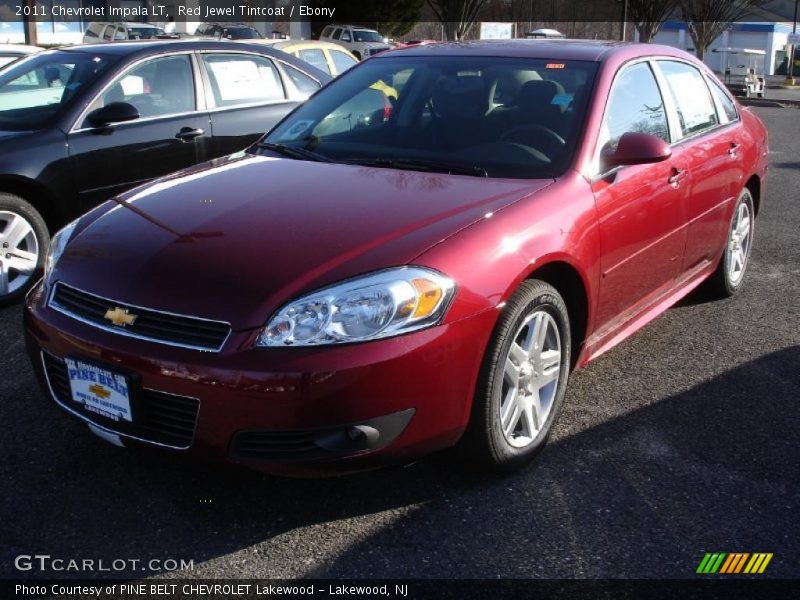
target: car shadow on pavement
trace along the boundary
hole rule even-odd
[[[797,576],[795,529],[800,473],[800,406],[796,386],[800,363],[800,346],[769,354],[675,396],[570,435],[558,434],[532,467],[505,478],[476,473],[453,452],[441,453],[409,466],[339,478],[316,480],[291,480],[215,468],[169,455],[116,449],[91,436],[82,425],[61,414],[34,386],[21,351],[6,352],[0,372],[24,374],[20,379],[0,378],[4,494],[0,495],[0,577],[150,576],[154,573],[129,570],[108,573],[22,572],[13,569],[15,555],[36,553],[65,558],[117,558],[194,560],[196,576],[307,577],[521,577],[690,576],[705,551],[776,552],[769,573]],[[596,403],[603,399],[570,395],[567,402]],[[234,551],[236,561],[222,563]]]

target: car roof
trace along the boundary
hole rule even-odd
[[[281,50],[291,49],[295,50],[308,49],[326,49],[340,51],[346,53],[350,53],[343,46],[334,43],[318,40],[302,40],[280,39],[257,40],[255,43],[267,46]]]
[[[168,50],[201,50],[205,49],[218,50],[242,50],[242,46],[248,47],[252,50],[260,51],[278,56],[278,54],[267,45],[261,44],[248,44],[237,41],[194,38],[188,39],[123,40],[111,43],[95,43],[61,47],[57,50],[68,52],[76,52],[115,55],[156,54]]]
[[[43,50],[42,48],[35,46],[26,45],[18,44],[0,44],[0,51],[7,52],[18,52],[22,54],[26,54],[35,53]]]
[[[636,44],[628,42],[601,40],[551,39],[514,39],[512,40],[482,40],[458,42],[446,42],[429,45],[415,45],[410,47],[400,48],[379,55],[375,58],[398,56],[478,56],[578,60],[599,62],[620,54],[627,54],[631,57],[653,55],[678,56],[688,56],[685,52],[666,46],[651,44]]]

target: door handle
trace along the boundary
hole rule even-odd
[[[680,182],[685,178],[688,173],[687,169],[672,168],[670,177],[668,179],[669,184],[676,188],[680,186]]]
[[[204,133],[204,129],[197,128],[183,127],[175,136],[175,138],[180,140],[183,142],[188,142],[193,140],[198,137],[202,136]]]
[[[738,151],[741,147],[739,143],[733,142],[729,145],[728,154],[733,157],[735,157],[736,156]]]

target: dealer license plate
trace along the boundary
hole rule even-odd
[[[65,358],[66,362],[73,401],[83,404],[86,410],[117,421],[132,421],[132,416],[130,402],[130,391],[128,379],[124,376],[74,358]]]

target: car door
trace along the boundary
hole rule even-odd
[[[596,320],[600,329],[612,329],[640,310],[672,284],[679,272],[685,244],[686,198],[689,181],[682,154],[678,153],[659,163],[628,166],[594,177],[592,185],[596,200],[601,242],[601,278]],[[622,67],[615,78],[608,101],[601,134],[597,146],[597,157],[604,147],[614,148],[620,137],[627,132],[649,133],[669,142],[671,137],[666,107],[651,66],[647,60]]]
[[[177,53],[143,60],[126,69],[107,86],[89,106],[68,135],[69,150],[82,205],[87,208],[131,187],[203,161],[207,158],[210,126],[207,111],[199,109],[195,81],[195,70],[191,53]],[[126,102],[136,107],[141,115],[138,119],[105,127],[93,127],[87,118],[90,111],[114,102]]]
[[[242,150],[254,142],[270,129],[300,101],[295,87],[284,79],[275,62],[265,56],[242,52],[204,52],[200,54],[207,94],[210,101],[211,124],[213,136],[212,154],[216,157]]]
[[[743,184],[744,165],[740,148],[741,124],[732,101],[722,89],[716,90],[734,111],[731,117],[719,110],[706,79],[697,68],[685,62],[672,60],[660,60],[656,62],[674,103],[681,139],[675,146],[682,148],[688,158],[688,167],[692,172],[692,190],[687,204],[688,220],[688,234],[683,264],[683,271],[691,271],[718,259],[725,241],[734,200]]]

